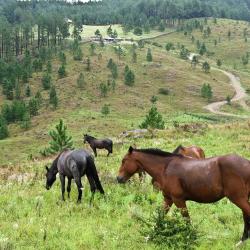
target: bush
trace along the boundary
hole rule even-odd
[[[5,119],[4,120],[3,116],[0,115],[0,140],[7,138],[9,135],[7,123]]]
[[[109,105],[105,104],[101,109],[101,113],[105,116],[108,116],[106,115],[110,114],[110,110]]]
[[[142,28],[138,27],[135,28],[133,33],[138,36],[140,36],[144,33],[143,32]]]
[[[45,90],[46,90],[50,89],[51,83],[51,76],[47,73],[43,75],[42,80],[42,85],[44,89]]]
[[[169,95],[169,90],[165,88],[160,88],[158,91],[159,94],[165,95]]]
[[[154,214],[150,218],[146,219],[139,217],[136,218],[141,222],[142,226],[141,234],[148,240],[159,246],[163,249],[183,249],[188,250],[195,249],[198,244],[198,240],[201,235],[197,230],[195,226],[194,226],[188,221],[181,216],[179,212],[175,210],[172,216],[167,216],[163,208],[158,208]]]
[[[208,100],[209,101],[210,101],[213,95],[213,92],[211,87],[210,84],[203,84],[203,85],[201,89],[201,95],[203,98],[207,98]]]

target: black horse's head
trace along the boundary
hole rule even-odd
[[[83,143],[85,144],[88,140],[88,136],[89,138],[88,134],[84,134],[83,139]]]
[[[46,170],[47,170],[46,177],[46,189],[49,190],[52,186],[56,179],[57,170],[56,172],[53,168],[53,164],[52,166],[49,170],[48,166],[45,166]]]

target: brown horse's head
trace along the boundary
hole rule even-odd
[[[119,170],[119,173],[117,177],[117,181],[120,183],[124,183],[134,174],[140,169],[140,165],[139,164],[133,156],[133,154],[134,148],[130,146],[128,153],[125,155],[122,161],[122,164]]]

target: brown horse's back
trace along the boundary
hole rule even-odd
[[[250,161],[236,155],[227,155],[220,157],[216,157],[200,160],[188,158],[174,158],[166,170],[166,176],[169,182],[167,185],[172,191],[177,193],[180,192],[186,200],[191,200],[204,203],[214,202],[234,192],[240,194],[243,192],[248,194],[250,190]],[[173,191],[173,187],[177,189]]]

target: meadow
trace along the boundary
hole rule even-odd
[[[101,47],[96,45],[95,55],[90,56],[90,44],[81,44],[85,59],[89,55],[91,62],[91,70],[87,72],[85,61],[74,61],[70,50],[66,51],[67,62],[66,66],[67,76],[60,80],[56,74],[60,64],[56,56],[52,61],[52,77],[59,96],[59,107],[55,110],[49,107],[47,91],[42,91],[44,106],[33,119],[30,130],[22,130],[18,124],[10,125],[10,137],[0,142],[0,190],[0,249],[139,249],[164,249],[150,242],[141,232],[143,227],[139,218],[149,218],[163,202],[162,194],[152,188],[149,176],[143,183],[139,182],[138,176],[133,177],[131,181],[124,185],[117,185],[116,178],[122,159],[131,144],[141,148],[159,148],[170,152],[180,145],[197,145],[203,148],[207,157],[232,153],[236,153],[250,160],[249,120],[221,117],[208,113],[203,107],[209,102],[201,97],[200,90],[203,83],[209,83],[214,91],[212,101],[220,101],[234,94],[234,90],[229,84],[229,79],[219,71],[213,70],[206,75],[198,65],[196,69],[191,68],[190,62],[180,59],[178,49],[169,52],[165,50],[165,44],[170,41],[176,45],[183,44],[193,52],[197,51],[189,36],[180,31],[172,34],[156,38],[137,51],[137,63],[132,63],[131,45],[121,46],[125,54],[119,59],[112,46]],[[59,179],[48,192],[45,188],[45,165],[52,162],[55,156],[44,158],[39,153],[49,142],[48,130],[53,129],[61,117],[64,121],[72,137],[76,148],[88,148],[82,141],[83,133],[89,133],[99,137],[111,137],[114,141],[114,153],[106,159],[106,152],[101,151],[95,161],[106,194],[105,198],[96,193],[93,205],[89,206],[90,192],[88,184],[84,179],[84,193],[82,203],[76,205],[77,191],[73,183],[71,199],[61,202]],[[199,233],[196,249],[234,249],[242,234],[243,224],[241,211],[226,199],[212,204],[200,204],[192,202],[187,203],[193,225]],[[241,36],[242,30],[248,27],[246,23],[222,19],[218,19],[216,24],[211,20],[207,20],[212,30],[211,37],[206,40],[209,50],[214,51],[215,55],[201,57],[215,66],[216,59],[220,58],[223,62],[222,68],[240,76],[243,86],[250,89],[249,72],[250,66],[241,66],[240,55],[247,53],[249,44]],[[166,129],[162,131],[156,131],[154,139],[149,133],[143,138],[123,138],[119,136],[123,131],[138,128],[152,104],[150,100],[154,94],[158,97],[157,106],[165,121]],[[110,72],[106,65],[111,57],[118,64],[118,74],[115,91],[110,91],[106,97],[101,97],[99,88],[100,82],[106,82],[110,77]],[[124,86],[124,70],[126,64],[135,72],[136,79],[133,87]],[[222,107],[223,111],[247,115],[250,114],[237,103]],[[34,74],[30,82],[31,90],[34,94],[41,86],[42,72]],[[83,90],[79,90],[75,84],[80,72],[84,73],[86,84]],[[100,112],[104,104],[108,104],[111,111],[106,117]],[[149,47],[152,51],[153,62],[146,62],[146,54]],[[85,36],[91,36],[96,27],[85,27],[84,32],[88,32]],[[221,43],[214,47],[212,40],[221,35]],[[161,87],[170,90],[168,95],[158,94]],[[250,242],[246,241],[239,249],[249,249]],[[202,41],[203,37],[196,29],[193,35]],[[226,37],[229,28],[232,32],[231,41]],[[174,206],[166,217],[174,216]],[[0,94],[0,105],[7,100]],[[235,69],[233,61],[238,65]],[[121,33],[118,25],[117,32]],[[100,31],[105,32],[106,27]]]

